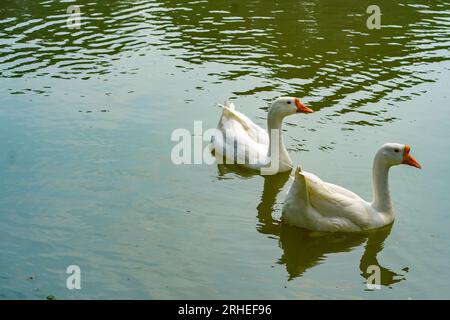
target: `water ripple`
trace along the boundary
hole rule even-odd
[[[399,97],[388,98],[395,91],[432,80],[425,74],[420,75],[414,67],[450,59],[450,5],[444,1],[400,4],[393,4],[389,1],[381,1],[380,7],[397,15],[386,17],[381,30],[373,32],[365,28],[365,12],[344,1],[338,1],[339,12],[344,13],[345,19],[330,8],[318,5],[316,1],[311,0],[301,4],[276,1],[276,8],[259,0],[240,4],[227,0],[221,5],[195,1],[181,3],[171,0],[116,1],[106,4],[78,0],[82,12],[81,29],[70,30],[66,25],[68,4],[50,0],[38,2],[24,1],[28,13],[24,15],[23,4],[8,0],[0,10],[0,75],[6,78],[49,75],[56,78],[71,79],[76,78],[85,79],[119,72],[112,67],[112,62],[127,53],[141,53],[156,49],[186,63],[181,68],[188,72],[194,66],[212,62],[230,66],[230,70],[209,73],[216,83],[253,77],[261,80],[253,87],[245,88],[235,94],[246,95],[273,90],[309,97],[321,108],[345,102],[341,109],[354,110],[369,102],[376,102],[384,98],[396,101]],[[358,97],[345,99],[353,95]]]

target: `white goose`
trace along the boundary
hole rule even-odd
[[[289,191],[283,207],[282,216],[283,222],[314,231],[333,232],[354,232],[379,228],[392,223],[394,219],[394,213],[389,191],[388,174],[390,167],[401,164],[406,164],[421,169],[420,164],[410,155],[410,146],[394,143],[387,143],[382,146],[375,156],[373,164],[373,202],[367,202],[354,193],[339,186],[325,182],[313,174],[302,171],[299,166],[295,173],[295,179]]]
[[[264,174],[273,174],[288,171],[292,169],[292,161],[284,144],[281,132],[282,121],[284,117],[297,113],[312,113],[313,111],[302,103],[299,98],[289,97],[281,97],[273,101],[269,110],[267,121],[268,131],[264,130],[243,114],[235,110],[234,104],[227,101],[223,107],[223,112],[218,125],[218,129],[212,138],[212,150],[215,154],[217,159],[225,159],[225,163],[232,164],[240,164],[251,169],[260,170]]]

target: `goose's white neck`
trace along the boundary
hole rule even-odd
[[[378,153],[375,157],[373,165],[373,199],[372,206],[377,212],[381,212],[389,215],[393,215],[393,208],[390,195],[388,179],[389,172],[390,166],[383,161],[381,156]]]
[[[269,138],[269,142],[268,157],[271,158],[272,163],[275,159],[272,157],[277,155],[272,153],[273,152],[278,153],[278,159],[279,163],[280,169],[287,167],[292,168],[292,161],[286,148],[284,144],[282,133],[282,122],[284,117],[280,116],[269,111],[267,123]]]

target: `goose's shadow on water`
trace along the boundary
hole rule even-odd
[[[273,216],[274,211],[277,211],[277,197],[287,184],[290,176],[290,172],[269,176],[264,176],[264,187],[260,202],[257,207],[257,217],[259,221],[256,227],[257,231],[279,241],[279,245],[282,250],[282,254],[277,263],[285,266],[290,280],[300,277],[309,269],[326,261],[330,254],[342,252],[350,252],[364,244],[364,252],[359,263],[360,275],[367,280],[375,273],[369,268],[369,266],[379,267],[380,272],[380,285],[385,286],[391,286],[406,279],[404,274],[397,273],[381,265],[378,260],[377,256],[383,250],[384,242],[391,232],[392,225],[376,230],[364,233],[336,234],[319,234],[299,228],[279,223]],[[256,174],[234,166],[223,165],[218,168],[221,176],[230,172],[248,178]]]
[[[218,179],[227,179],[227,174],[232,173],[239,176],[241,178],[245,178],[245,179],[253,177],[259,174],[258,173],[258,172],[239,165],[231,164],[217,164],[218,175]]]

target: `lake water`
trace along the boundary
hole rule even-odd
[[[31,1],[3,0],[0,6],[0,299],[43,299],[52,294],[58,299],[121,298],[155,299],[178,298],[262,298],[285,299],[336,298],[352,299],[407,298],[450,298],[450,139],[450,3],[441,0],[369,1],[186,1]],[[215,127],[221,112],[216,105],[231,96],[238,109],[264,127],[270,100],[281,95],[297,96],[317,112],[289,117],[284,128],[285,141],[294,163],[330,182],[344,186],[370,200],[373,153],[385,142],[408,143],[423,170],[402,166],[392,169],[390,181],[397,221],[389,228],[365,235],[341,235],[319,236],[274,222],[280,216],[284,195],[290,186],[289,173],[266,178],[233,168],[214,165],[173,165],[169,154],[176,143],[170,140],[172,131],[181,127],[193,132],[195,121],[203,121],[203,129]],[[66,289],[66,267],[77,264],[81,269],[81,290]],[[381,290],[368,290],[366,285],[368,265],[381,267]],[[381,29],[368,29],[366,8],[373,3],[381,8]],[[67,7],[79,4],[81,12],[81,29],[67,28]]]

